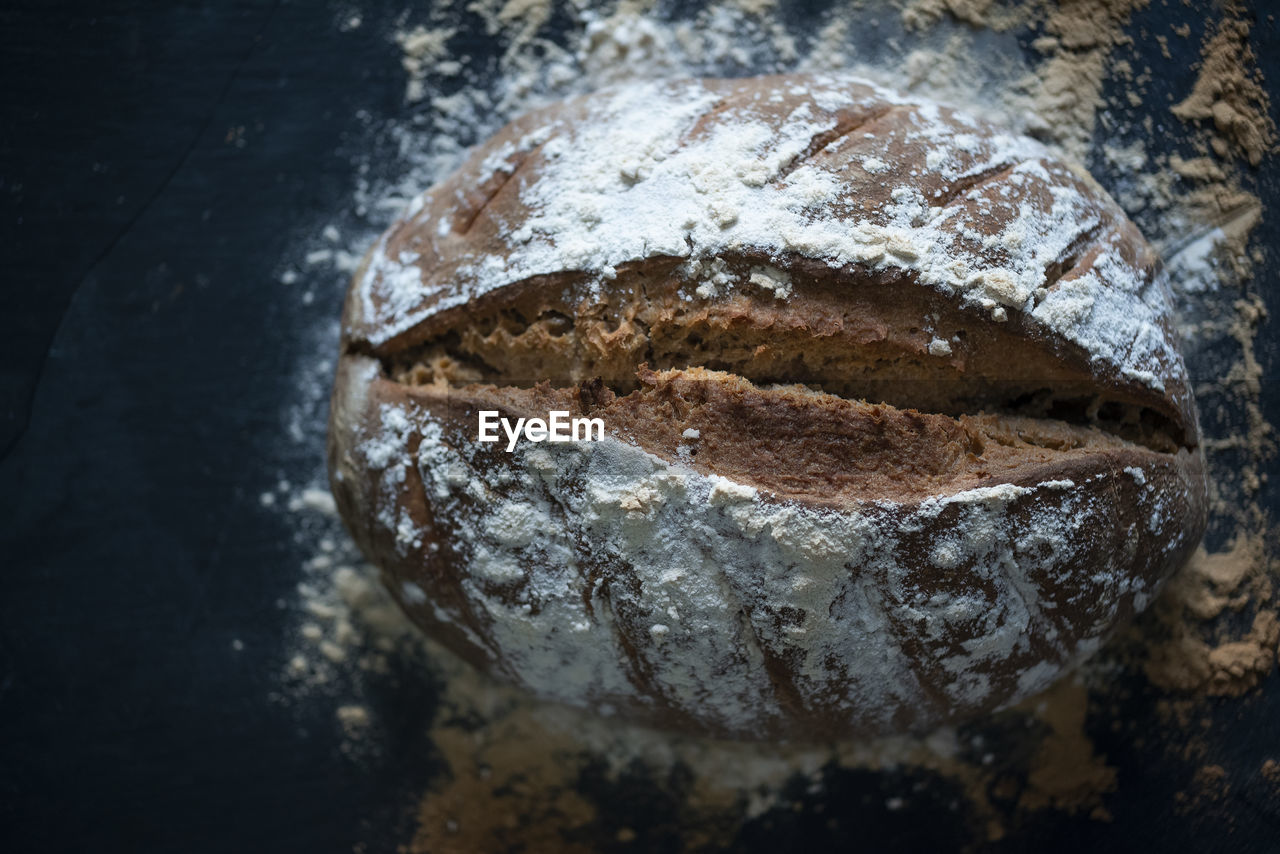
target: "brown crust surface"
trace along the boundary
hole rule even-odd
[[[330,424],[330,478],[342,517],[412,618],[467,660],[554,699],[624,711],[661,724],[741,737],[830,737],[917,729],[982,713],[1040,688],[1147,603],[1198,542],[1205,524],[1205,488],[1193,402],[1179,362],[1161,365],[1162,388],[1121,372],[1017,309],[999,319],[966,298],[919,283],[916,273],[743,248],[717,257],[716,276],[735,287],[707,298],[686,260],[659,255],[617,267],[607,282],[578,269],[527,277],[465,299],[464,264],[509,253],[509,233],[530,213],[519,192],[539,180],[547,141],[526,144],[538,127],[571,127],[590,113],[591,99],[579,99],[518,121],[484,146],[415,213],[392,228],[379,251],[412,254],[423,275],[423,298],[398,310],[418,319],[398,331],[379,329],[358,271],[348,301]],[[846,165],[886,137],[897,147],[877,150],[900,176],[928,154],[905,140],[914,107],[877,103],[847,113],[781,168],[780,181],[803,161],[848,177],[848,208],[890,204],[880,183],[861,181]],[[481,408],[515,420],[560,410],[604,420],[607,438],[596,447],[507,451],[475,442]],[[1086,274],[1104,246],[1117,250],[1140,278],[1154,276],[1158,263],[1141,237],[1108,200],[1098,223],[1045,269],[1046,288]],[[977,204],[986,192],[1034,205],[1037,186],[1010,182],[1011,163],[947,183],[922,170],[917,187],[934,205]],[[688,133],[696,140],[777,80],[708,82],[723,97]],[[802,95],[763,110],[781,122]],[[508,150],[506,169],[491,167]]]
[[[1095,646],[1153,597],[1168,574],[1193,551],[1205,519],[1201,457],[1184,449],[1171,455],[1132,445],[1095,429],[1000,416],[950,418],[907,413],[794,389],[759,390],[744,396],[743,382],[695,371],[650,375],[642,391],[603,404],[586,389],[476,387],[466,391],[416,388],[359,373],[359,357],[345,360],[337,388],[331,436],[364,438],[331,442],[331,469],[340,510],[410,616],[435,637],[478,667],[514,679],[558,700],[608,706],[654,724],[744,738],[835,738],[921,729],[975,715],[1024,694],[1027,673],[1058,673]],[[755,716],[746,722],[716,720],[713,700],[694,705],[678,701],[664,685],[662,650],[653,643],[651,610],[644,605],[644,552],[617,555],[583,542],[576,552],[582,588],[575,593],[606,613],[632,691],[568,697],[521,677],[518,650],[494,641],[494,620],[479,604],[485,595],[522,602],[521,585],[500,584],[481,595],[468,582],[473,555],[450,516],[489,514],[482,502],[466,497],[439,516],[418,450],[422,425],[437,425],[446,443],[466,450],[470,473],[503,473],[511,458],[499,446],[475,444],[476,411],[492,407],[512,419],[555,407],[602,415],[612,429],[644,443],[646,451],[678,460],[683,424],[701,424],[700,452],[688,465],[758,487],[783,507],[794,502],[863,519],[874,529],[895,535],[876,561],[844,563],[850,579],[880,592],[883,635],[849,636],[846,655],[864,655],[883,641],[908,661],[900,675],[911,702],[864,697],[868,686],[833,672],[816,688],[801,677],[797,651],[784,632],[804,615],[748,581],[735,588],[745,621],[757,625],[751,643],[764,658],[738,667],[763,667],[767,682]],[[1018,549],[1016,583],[1035,591],[1037,621],[1020,629],[1027,642],[983,669],[984,692],[971,696],[946,659],[987,641],[991,627],[978,618],[960,620],[938,633],[919,614],[920,602],[942,599],[985,601],[995,610],[1008,610],[1014,584],[972,555],[942,569],[930,558],[938,543],[966,524],[963,505],[942,505],[934,515],[920,512],[942,494],[958,494],[994,483],[1030,488],[1032,493],[995,513],[996,540]],[[391,464],[406,474],[393,499],[397,510],[426,537],[407,550],[380,516],[386,504],[384,471],[372,469],[358,446],[381,431],[380,418],[386,407],[405,412],[411,425],[404,458]],[[863,428],[874,422],[902,440],[830,461],[827,454],[842,445],[840,431],[865,443],[881,431]],[[708,393],[737,399],[690,406],[683,420],[652,417],[676,395],[684,399]],[[1072,535],[1035,542],[1047,514],[1072,517]],[[797,407],[793,418],[743,422],[739,408]],[[791,475],[812,462],[804,496],[794,494]],[[831,445],[805,443],[832,424],[838,432]],[[426,602],[405,596],[406,580],[426,592]],[[571,490],[591,489],[590,479],[573,473]],[[769,437],[751,432],[761,422],[770,426]],[[778,571],[804,573],[804,563]]]
[[[1121,210],[1081,168],[1054,160],[1046,151],[994,145],[999,129],[935,106],[887,102],[883,94],[855,81],[841,81],[841,88],[856,95],[852,105],[835,109],[821,107],[805,76],[697,81],[699,95],[715,98],[675,147],[694,145],[746,116],[779,133],[801,109],[826,116],[835,127],[815,133],[807,147],[773,168],[775,181],[794,181],[800,167],[834,179],[840,191],[822,207],[823,222],[853,231],[866,217],[877,223],[896,205],[894,193],[903,175],[932,209],[945,210],[957,226],[947,233],[956,262],[984,270],[1003,272],[1013,252],[1008,243],[1056,245],[1052,229],[1071,228],[1072,239],[1038,260],[1040,284],[1031,302],[1005,305],[1007,320],[996,322],[972,293],[943,293],[933,286],[909,287],[920,279],[909,258],[919,247],[900,247],[901,262],[842,262],[792,249],[743,244],[715,254],[731,278],[745,280],[754,265],[772,265],[801,280],[793,297],[777,308],[819,344],[833,315],[856,317],[869,307],[888,330],[920,329],[920,319],[939,309],[980,337],[969,348],[975,374],[1002,377],[1013,367],[1053,381],[1085,377],[1091,386],[1162,409],[1182,423],[1182,443],[1194,447],[1194,406],[1176,348],[1165,348],[1143,366],[1148,378],[1125,374],[1098,353],[1068,339],[1035,312],[1043,302],[1077,282],[1096,277],[1107,283],[1118,266],[1144,289],[1128,298],[1134,309],[1165,300],[1157,255]],[[568,266],[533,276],[481,274],[478,269],[519,269],[519,225],[537,215],[530,192],[555,193],[556,141],[574,145],[578,128],[616,118],[596,114],[600,96],[582,96],[530,113],[502,129],[425,198],[422,208],[394,225],[376,249],[385,258],[413,259],[389,269],[421,280],[410,295],[387,285],[390,273],[382,268],[355,277],[344,311],[344,334],[352,346],[386,359],[470,325],[475,318],[532,300],[553,302],[565,291],[577,310],[582,299],[641,291],[644,299],[662,300],[673,278],[682,280],[675,296],[686,302],[698,283],[687,268],[688,260],[652,252],[617,266],[616,277],[602,280],[597,272]],[[949,170],[929,169],[932,140],[926,129],[966,139],[966,144],[948,146]],[[1079,224],[1047,221],[1055,197],[1065,194],[1080,198]],[[728,299],[698,300],[708,312],[726,320],[744,294],[735,290]],[[617,365],[637,364],[616,331],[606,347]],[[1147,333],[1173,340],[1168,318],[1157,312]],[[746,298],[772,337],[777,321],[760,316],[760,294],[747,289]],[[1139,342],[1108,341],[1118,360]],[[871,158],[883,163],[882,172],[859,168]],[[667,97],[689,97],[676,82]],[[1002,285],[977,289],[1000,297]]]

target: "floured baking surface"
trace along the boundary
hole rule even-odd
[[[370,134],[399,145],[400,161],[360,168],[353,205],[364,219],[344,222],[340,240],[304,240],[284,277],[308,299],[339,300],[346,270],[407,201],[460,162],[465,146],[478,142],[515,114],[566,94],[638,78],[845,68],[1002,120],[1086,161],[1166,258],[1202,412],[1215,494],[1208,549],[1135,629],[1082,674],[1086,687],[1068,682],[992,722],[986,733],[943,731],[931,738],[807,750],[749,747],[670,737],[528,701],[477,677],[437,648],[425,670],[446,685],[438,717],[423,724],[452,770],[425,797],[413,850],[474,850],[541,839],[563,844],[559,826],[620,841],[653,838],[600,804],[593,791],[643,791],[680,805],[681,845],[689,850],[808,814],[861,769],[912,769],[928,787],[899,789],[878,804],[889,814],[930,804],[925,792],[953,787],[975,817],[974,840],[1016,834],[1033,810],[1078,811],[1105,819],[1108,791],[1137,781],[1112,769],[1084,732],[1102,728],[1139,737],[1163,728],[1187,760],[1185,804],[1203,798],[1206,766],[1225,770],[1214,791],[1249,782],[1229,763],[1215,758],[1205,693],[1251,696],[1274,675],[1275,644],[1266,614],[1273,613],[1274,535],[1260,505],[1272,435],[1257,398],[1264,379],[1251,349],[1263,317],[1250,278],[1263,257],[1248,236],[1264,212],[1247,188],[1247,156],[1212,144],[1219,131],[1211,119],[1177,119],[1151,91],[1152,81],[1186,68],[1139,60],[1130,43],[1144,10],[1101,0],[1064,9],[975,3],[837,4],[820,21],[801,25],[768,3],[718,3],[692,17],[669,19],[638,2],[587,14],[561,10],[573,23],[566,34],[550,36],[550,6],[537,2],[476,7],[496,38],[494,74],[469,64],[467,49],[444,35],[409,74],[405,112],[372,127]],[[325,543],[307,562],[297,603],[283,603],[297,617],[292,674],[282,677],[282,701],[333,704],[335,730],[351,733],[352,753],[376,764],[385,712],[365,688],[390,661],[414,661],[419,640],[316,502],[304,502],[302,486],[272,492],[306,543]],[[299,400],[285,402],[298,444],[282,451],[282,458],[315,460],[291,479],[321,489],[322,407],[337,331],[335,322],[299,344]],[[1247,43],[1247,19],[1232,7],[1197,11],[1153,33],[1231,60],[1206,63],[1193,83],[1210,103],[1233,102],[1234,80],[1258,78],[1242,50],[1224,50],[1213,36],[1230,20],[1233,44]],[[1159,693],[1155,719],[1117,717],[1104,706],[1118,671],[1151,673]],[[384,23],[390,45],[396,31],[461,29],[463,12],[442,7]],[[1238,111],[1266,139],[1265,87],[1261,107]],[[1026,752],[993,749],[1016,733],[1030,733]],[[1171,131],[1183,142],[1176,156],[1151,140]],[[1044,40],[1024,55],[1017,39]]]

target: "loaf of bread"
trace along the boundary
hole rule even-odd
[[[1091,176],[1036,143],[947,108],[838,74],[649,83],[603,91],[525,115],[478,148],[456,173],[419,198],[369,252],[349,291],[330,424],[330,482],[345,522],[405,610],[426,632],[478,666],[553,699],[689,730],[746,738],[829,738],[918,730],[983,714],[1041,690],[1150,601],[1203,535],[1206,493],[1192,392],[1170,327],[1167,283],[1152,249]],[[604,424],[592,441],[479,440],[483,412],[515,422],[561,412]]]

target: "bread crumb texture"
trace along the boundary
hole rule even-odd
[[[384,24],[407,77],[402,111],[367,122],[378,161],[358,161],[352,223],[302,240],[279,279],[304,305],[326,292],[336,301],[365,246],[420,193],[460,164],[467,151],[516,115],[569,95],[636,80],[791,71],[848,71],[964,108],[1086,163],[1165,258],[1190,375],[1199,403],[1212,489],[1210,532],[1203,547],[1139,620],[1072,676],[977,725],[916,736],[817,746],[737,743],[676,736],[542,702],[492,682],[419,635],[343,532],[323,489],[323,414],[338,329],[328,320],[299,345],[298,397],[285,403],[287,446],[280,454],[296,468],[257,501],[292,524],[303,560],[296,594],[277,603],[293,626],[273,700],[293,709],[323,705],[352,767],[378,767],[394,742],[386,723],[420,684],[433,686],[421,734],[442,766],[423,792],[404,851],[608,850],[612,847],[710,851],[744,838],[782,839],[798,821],[839,822],[827,803],[858,819],[907,814],[982,847],[1056,814],[1107,820],[1112,791],[1155,782],[1116,772],[1120,745],[1156,744],[1183,773],[1168,806],[1209,816],[1242,790],[1280,798],[1280,755],[1257,756],[1245,768],[1222,753],[1220,732],[1274,679],[1278,640],[1276,531],[1264,508],[1274,443],[1261,400],[1267,380],[1254,345],[1268,310],[1253,277],[1270,255],[1250,237],[1267,213],[1250,190],[1254,165],[1271,162],[1276,139],[1265,82],[1254,64],[1250,17],[1235,3],[1178,12],[1177,24],[1155,23],[1146,2],[1000,3],[989,0],[854,0],[832,3],[817,21],[799,21],[779,3],[721,1],[680,12],[643,0],[598,4],[479,0],[412,10]],[[663,498],[679,485],[659,471],[647,471],[624,490],[584,497],[608,513],[615,537],[668,508]],[[535,507],[510,507],[502,530],[479,532],[494,580],[512,571],[504,559],[523,537],[553,526]],[[750,525],[762,511],[738,487],[708,481],[695,485]],[[645,628],[658,646],[681,638],[683,612],[650,616]],[[788,299],[787,279],[761,269],[752,287]],[[482,60],[459,34],[474,31],[476,22],[495,50]],[[795,548],[821,549],[823,532],[797,530]],[[1139,49],[1160,34],[1173,60]],[[401,602],[422,604],[422,590],[397,589]],[[750,222],[750,212],[724,210],[725,223]],[[1169,101],[1155,82],[1185,81]],[[1199,65],[1188,79],[1184,52],[1198,50]],[[537,476],[536,452],[529,453],[522,476]],[[585,675],[596,665],[584,659],[570,669]]]

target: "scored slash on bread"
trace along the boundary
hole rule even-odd
[[[461,655],[546,697],[684,728],[737,737],[821,738],[915,730],[979,714],[1026,697],[1098,647],[1115,626],[1146,605],[1198,542],[1205,524],[1205,485],[1192,395],[1171,333],[1167,291],[1157,258],[1123,213],[1087,175],[1030,141],[937,106],[846,77],[822,75],[644,84],[577,98],[514,121],[414,205],[372,248],[350,289],[330,424],[330,479],[344,520],[412,619]],[[557,409],[604,419],[603,442],[503,448],[475,441],[479,409],[529,419]]]

